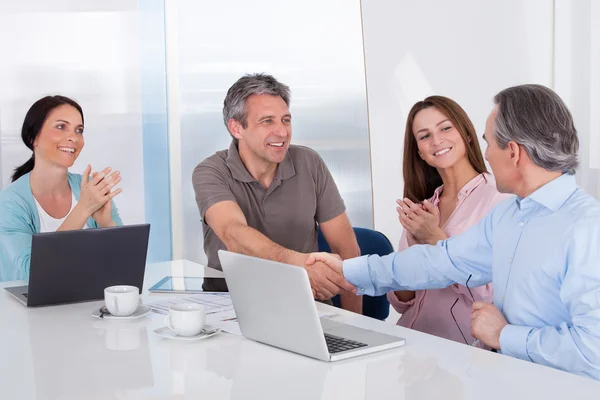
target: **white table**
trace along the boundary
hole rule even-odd
[[[159,338],[152,330],[163,324],[163,317],[155,314],[133,321],[102,321],[91,317],[92,311],[99,308],[102,302],[93,302],[27,309],[2,290],[0,297],[0,398],[9,400],[50,399],[281,399],[487,399],[600,399],[600,383],[595,381],[424,334],[320,304],[318,308],[337,312],[340,320],[359,326],[404,337],[407,343],[403,348],[336,363],[324,363],[224,333],[197,342],[184,342]],[[144,285],[145,290],[166,275],[219,277],[221,273],[186,260],[148,265]],[[162,298],[144,293],[144,302],[158,301]],[[21,282],[5,282],[0,287],[13,286]]]

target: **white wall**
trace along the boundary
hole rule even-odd
[[[600,198],[600,2],[596,0],[556,0],[555,25],[555,54],[554,59],[555,71],[554,88],[565,101],[573,114],[580,141],[580,166],[576,175],[578,184],[595,197]]]
[[[0,187],[8,184],[12,170],[30,157],[32,152],[22,143],[20,136],[21,126],[26,112],[33,102],[46,95],[59,94],[74,98],[82,105],[85,117],[85,148],[71,171],[80,173],[89,162],[96,171],[108,165],[121,171],[123,179],[121,186],[124,190],[115,200],[125,223],[137,223],[145,221],[142,140],[139,19],[136,0],[101,2],[88,0],[75,3],[63,1],[54,2],[49,10],[46,0],[22,2],[3,2],[0,6],[0,46],[2,57],[0,65],[0,128],[2,173]]]
[[[443,1],[439,0],[401,1],[391,0],[362,0],[362,9],[370,127],[375,229],[385,233],[396,247],[402,231],[395,210],[395,201],[403,194],[402,163],[403,141],[406,117],[413,104],[429,95],[438,94],[453,98],[467,111],[479,133],[483,133],[486,119],[492,108],[492,98],[499,90],[514,85],[528,83],[552,84],[552,42],[553,0],[496,0],[492,1],[466,0]]]

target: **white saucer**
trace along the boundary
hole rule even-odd
[[[154,332],[160,336],[167,339],[174,339],[186,341],[194,341],[209,338],[222,330],[219,328],[215,328],[209,325],[205,324],[203,329],[198,335],[192,336],[179,336],[172,330],[166,326],[155,329]]]
[[[134,313],[128,316],[123,316],[123,317],[111,315],[110,313],[105,313],[102,319],[111,320],[131,320],[135,319],[140,318],[146,315],[151,311],[151,307],[144,305],[140,305]],[[101,310],[97,309],[92,312],[92,317],[100,318],[100,311]]]

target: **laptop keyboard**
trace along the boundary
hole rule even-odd
[[[367,346],[367,344],[354,341],[334,336],[328,334],[324,334],[329,353],[332,354]]]

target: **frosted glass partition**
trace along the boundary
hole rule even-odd
[[[221,113],[223,100],[230,85],[245,73],[264,72],[272,74],[292,88],[293,143],[309,146],[319,152],[331,170],[346,203],[352,223],[356,226],[372,227],[372,212],[367,115],[359,1],[336,0],[326,1],[310,0],[293,2],[270,0],[255,2],[240,0],[221,2],[200,2],[192,0],[177,1],[177,42],[168,41],[166,46],[178,45],[178,75],[181,148],[171,150],[172,157],[180,154],[182,171],[180,179],[181,187],[182,226],[178,227],[174,220],[174,228],[183,231],[183,258],[204,262],[202,229],[191,183],[192,169],[201,161],[215,152],[228,147],[231,139],[222,121]]]
[[[486,119],[493,106],[492,98],[496,92],[509,86],[528,83],[552,84],[553,0],[496,0],[492,1],[466,0],[445,1],[439,0],[406,1],[386,0],[362,0],[362,8],[368,93],[371,146],[373,157],[373,188],[375,229],[382,231],[397,245],[401,234],[401,229],[395,208],[395,200],[403,194],[402,164],[403,140],[406,118],[411,106],[428,95],[439,94],[453,98],[463,106],[473,121],[478,133],[483,133]]]
[[[124,222],[128,224],[149,222],[153,225],[149,261],[170,259],[170,243],[168,193],[168,171],[163,176],[154,174],[157,195],[153,197],[145,186],[144,157],[154,152],[156,168],[162,164],[168,170],[166,139],[166,97],[164,79],[164,2],[155,0],[145,1],[141,6],[137,0],[104,1],[80,0],[76,2],[36,0],[24,2],[0,2],[0,51],[3,56],[0,65],[0,91],[1,187],[8,185],[13,168],[30,158],[31,152],[21,143],[20,132],[25,113],[34,101],[48,94],[61,94],[75,99],[82,105],[85,117],[85,148],[71,170],[80,174],[89,162],[95,170],[110,166],[121,171],[123,192],[115,199]],[[155,222],[166,219],[166,237],[161,240],[153,240],[159,231]],[[152,147],[144,138],[143,127],[153,127],[156,146]],[[146,213],[146,200],[151,204],[158,199],[164,204],[152,207],[152,216]],[[142,94],[153,97],[143,102]],[[159,197],[161,192],[167,193],[167,199]],[[155,51],[149,50],[146,46],[155,46]],[[150,26],[144,18],[154,21]]]
[[[167,112],[166,58],[165,17],[164,0],[144,0],[138,2],[140,23],[141,93],[144,171],[144,193],[146,222],[151,223],[151,229],[148,256],[148,262],[166,261],[172,259],[171,217],[169,163]]]

